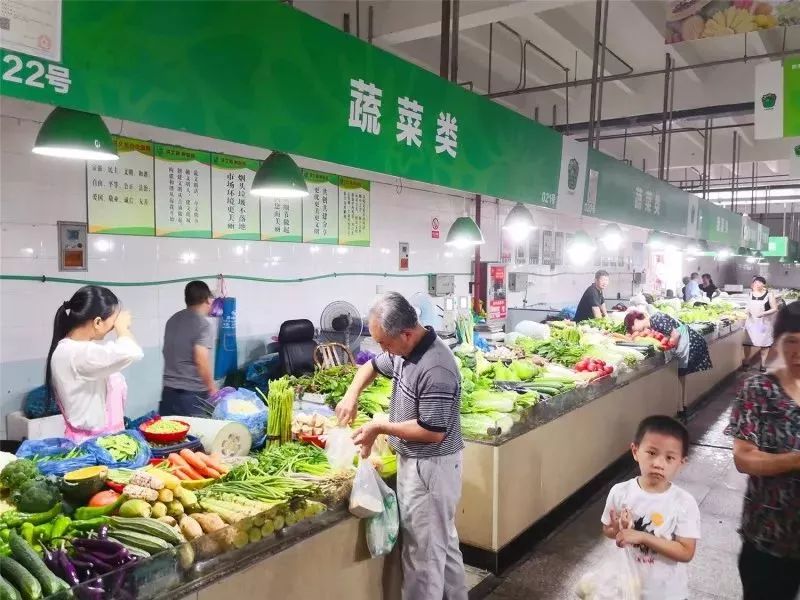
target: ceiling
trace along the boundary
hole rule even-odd
[[[568,135],[585,139],[589,117],[590,85],[519,93],[513,91],[591,78],[596,1],[592,0],[461,0],[459,7],[458,82],[480,94],[492,93],[495,100],[544,124],[559,126],[563,132],[569,119]],[[707,68],[686,69],[674,74],[673,114],[692,109],[715,107],[713,121],[711,178],[715,185],[731,185],[734,133],[739,137],[739,174],[749,188],[754,172],[760,185],[800,184],[788,178],[791,140],[754,140],[753,130],[754,69],[758,59]],[[605,72],[607,76],[664,70],[667,51],[677,67],[789,50],[800,50],[800,26],[664,45],[665,0],[610,0],[609,7]],[[439,74],[442,3],[437,0],[378,0],[358,2],[354,0],[293,0],[294,7],[342,29],[346,13],[349,17],[350,32],[369,40],[369,13],[372,6],[372,43],[423,68]],[[627,133],[638,135],[624,139],[625,127],[621,122],[601,128],[600,150],[657,175],[664,83],[664,74],[607,81],[603,87],[601,114],[603,120],[653,114],[652,124],[628,126]],[[679,185],[686,180],[698,182],[703,166],[705,116],[673,120],[669,156],[669,179]]]

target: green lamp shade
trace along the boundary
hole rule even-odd
[[[508,214],[504,222],[503,229],[508,232],[513,241],[518,242],[524,240],[535,227],[535,222],[531,213],[522,203],[517,203]]]
[[[648,235],[646,244],[650,247],[656,249],[660,248],[664,248],[667,240],[665,235],[659,231],[653,230]]]
[[[254,177],[250,193],[257,196],[269,198],[302,198],[309,194],[302,171],[290,156],[281,152],[273,152],[261,165]]]
[[[447,235],[445,243],[447,245],[462,248],[483,244],[484,240],[483,234],[475,221],[470,217],[465,216],[457,218],[450,228]]]
[[[118,156],[115,144],[107,127],[99,115],[60,107],[56,107],[42,124],[32,151],[39,155],[87,160],[117,160]]]

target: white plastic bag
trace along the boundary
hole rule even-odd
[[[548,325],[528,320],[521,321],[515,326],[514,331],[521,334],[534,339],[549,339],[550,335],[550,329]]]
[[[631,548],[624,548],[616,552],[613,560],[605,562],[596,570],[588,573],[581,578],[576,587],[576,595],[583,600],[641,600],[641,582]]]
[[[374,517],[381,514],[384,509],[384,502],[380,484],[382,484],[380,477],[372,464],[369,460],[361,460],[356,472],[350,497],[349,509],[351,513],[358,518]]]
[[[395,492],[378,477],[378,485],[382,495],[383,511],[379,515],[369,518],[366,525],[366,532],[367,544],[372,558],[389,554],[396,544],[399,531],[399,509]]]
[[[352,434],[351,430],[347,428],[338,427],[328,430],[326,435],[325,450],[326,456],[331,466],[336,470],[352,468],[354,459],[359,452],[352,439]]]

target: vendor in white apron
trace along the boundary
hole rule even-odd
[[[143,351],[133,338],[129,329],[131,320],[130,312],[120,310],[118,298],[108,289],[98,286],[84,286],[59,308],[55,316],[52,342],[47,361],[46,382],[49,393],[54,395],[65,421],[65,437],[77,443],[96,436],[124,430],[124,406],[127,394],[126,381],[119,371],[143,357]],[[102,341],[113,329],[116,334],[116,340]]]
[[[755,276],[751,285],[751,292],[747,310],[747,318],[745,327],[750,339],[752,346],[759,349],[760,359],[760,372],[766,372],[766,362],[770,347],[773,345],[773,319],[778,310],[777,302],[773,293],[766,288],[766,281],[763,277]]]

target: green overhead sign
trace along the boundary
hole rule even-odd
[[[784,59],[783,65],[784,73],[783,84],[784,102],[783,129],[784,137],[791,137],[800,136],[800,56],[795,56]]]
[[[51,66],[48,61],[3,50],[4,95],[94,112],[104,115],[261,147],[318,159],[462,190],[553,207],[558,188],[562,136],[551,129],[311,17],[276,0],[218,1],[128,0],[121,2],[70,0],[63,3],[62,63]],[[66,68],[68,84],[51,85],[46,77],[30,79],[40,68],[29,61],[39,64],[45,73]],[[9,76],[18,59],[21,67]]]

